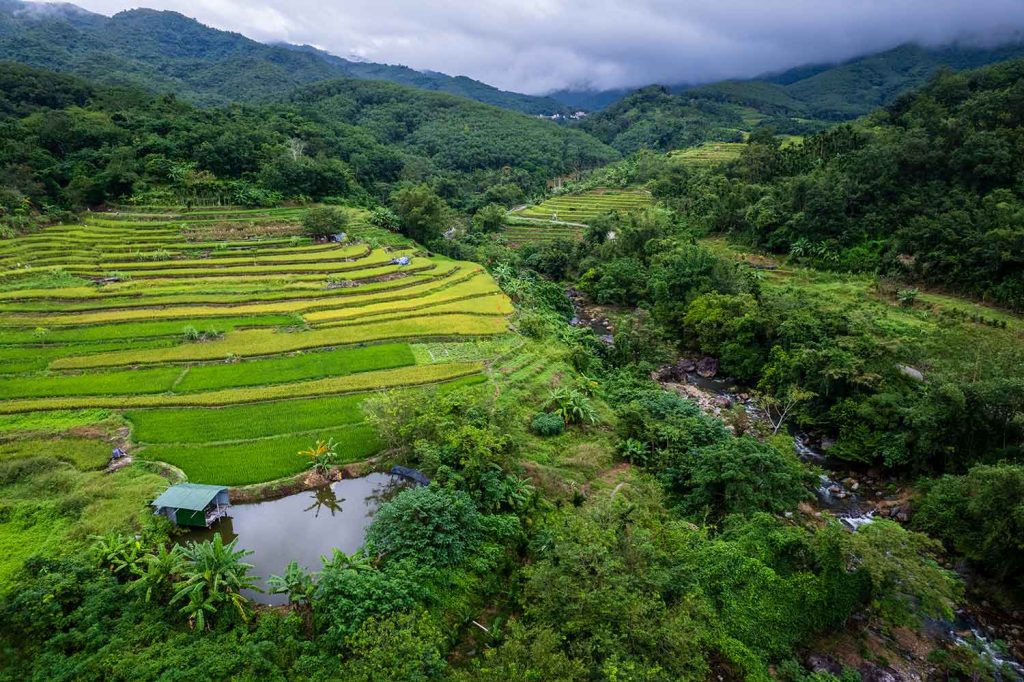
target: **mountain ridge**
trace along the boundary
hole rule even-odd
[[[384,80],[463,97],[532,115],[563,113],[568,107],[554,99],[504,91],[468,77],[418,71],[405,66],[351,61],[310,46],[262,43],[235,32],[213,28],[177,12],[140,8],[123,11],[109,17],[87,11],[71,3],[47,4],[10,0],[0,0],[0,58],[74,75],[102,84],[140,86],[151,91],[169,91],[202,105],[215,105],[238,101],[268,101],[285,94],[296,86],[340,78]]]

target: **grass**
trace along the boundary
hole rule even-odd
[[[0,523],[0,584],[6,584],[29,556],[40,554],[51,556],[80,554],[91,541],[89,536],[110,531],[131,532],[141,529],[144,518],[151,514],[146,504],[168,485],[163,477],[132,467],[112,475],[97,471],[79,471],[72,465],[42,452],[37,455],[0,460],[0,501],[4,509],[4,521]]]
[[[0,379],[0,399],[43,397],[138,394],[168,392],[183,370],[177,367],[158,367],[153,368],[91,373],[86,374],[29,376]]]
[[[134,352],[156,349],[170,346],[174,340],[159,339],[127,340],[120,341],[112,340],[86,344],[55,344],[43,347],[21,346],[0,347],[0,374],[14,374],[45,370],[51,362],[78,354],[111,352],[117,349],[130,349]]]
[[[111,419],[112,412],[106,410],[70,410],[66,411],[42,411],[18,414],[0,415],[0,433],[19,435],[45,433],[61,433],[84,427],[89,427],[106,422]]]
[[[344,327],[337,327],[289,333],[260,329],[229,332],[219,339],[206,342],[151,349],[116,351],[56,359],[51,365],[53,369],[77,369],[165,363],[222,360],[229,357],[252,357],[277,354],[315,348],[381,341],[428,337],[479,336],[499,334],[508,330],[504,317],[484,317],[471,315],[449,314],[419,316]]]
[[[301,435],[284,435],[279,437],[222,445],[157,445],[147,447],[139,453],[140,457],[149,460],[166,462],[182,469],[191,482],[235,486],[245,485],[279,479],[307,469],[308,459],[297,452],[307,448],[318,438],[333,438],[338,445],[339,463],[356,462],[373,454],[381,448],[372,428],[365,424],[324,429],[313,434]]]
[[[143,444],[224,442],[268,437],[285,433],[295,433],[311,431],[320,428],[358,423],[363,417],[360,406],[367,395],[359,394],[217,408],[150,409],[126,412],[125,417],[133,428],[133,439]]]
[[[573,240],[582,238],[582,227],[599,216],[609,212],[626,212],[651,206],[651,195],[644,190],[625,190],[597,189],[585,193],[570,195],[557,195],[549,198],[537,205],[525,207],[508,215],[510,225],[505,229],[505,235],[512,244],[537,243],[560,238]]]
[[[57,437],[45,438],[33,437],[0,441],[0,462],[41,456],[52,457],[71,464],[80,471],[98,470],[105,467],[109,460],[112,447],[110,443],[98,438],[68,437]]]
[[[0,404],[0,413],[5,414],[42,410],[105,409],[127,409],[144,407],[219,406],[262,401],[280,400],[321,395],[336,395],[382,389],[438,383],[482,371],[481,363],[448,363],[376,371],[309,381],[182,394],[86,396],[13,399]]]
[[[353,241],[340,246],[299,236],[303,208],[245,210],[240,208],[125,207],[117,212],[87,215],[83,224],[50,226],[32,235],[0,242],[0,442],[23,440],[27,452],[92,433],[112,434],[129,422],[129,445],[146,456],[178,465],[195,480],[247,484],[292,473],[306,465],[294,452],[319,436],[332,435],[344,442],[346,458],[364,457],[379,446],[359,406],[369,392],[437,384],[446,390],[487,380],[481,373],[491,351],[500,354],[512,305],[479,265],[426,254],[405,238],[369,225],[366,210],[350,209]],[[409,343],[467,342],[461,351],[415,353]],[[402,254],[413,257],[410,266],[399,266],[391,261]],[[109,443],[90,454],[105,461]],[[10,446],[5,454],[29,461]],[[499,339],[494,345],[472,339]],[[185,335],[188,326],[200,334]]]
[[[692,166],[710,166],[731,161],[737,159],[746,145],[742,143],[706,142],[700,145],[670,152],[667,156],[673,161]]]
[[[408,343],[384,344],[317,352],[309,352],[287,357],[249,361],[236,364],[206,365],[193,367],[187,370],[173,390],[180,393],[232,387],[266,385],[334,376],[343,376],[360,372],[409,366],[415,364],[415,359]]]
[[[62,344],[169,336],[183,336],[185,327],[191,326],[202,332],[225,332],[243,328],[286,326],[296,324],[296,318],[285,315],[261,315],[245,317],[220,317],[201,319],[183,319],[149,322],[141,322],[101,325],[90,325],[72,328],[0,328],[0,344]]]

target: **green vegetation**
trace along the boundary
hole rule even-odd
[[[373,430],[365,425],[345,425],[338,427],[327,426],[321,420],[314,431],[301,435],[278,435],[266,438],[224,443],[183,444],[179,443],[147,445],[139,454],[141,458],[170,464],[187,473],[189,480],[198,483],[238,486],[280,479],[307,469],[308,459],[300,455],[300,451],[308,446],[312,435],[323,434],[335,440],[338,450],[338,464],[360,461],[380,449]]]
[[[210,227],[194,227],[205,234],[198,250],[175,229],[160,238],[167,255],[156,264],[142,252],[127,251],[112,261],[107,253],[111,229],[92,216],[78,229],[77,261],[55,250],[54,267],[77,268],[94,279],[115,268],[133,277],[97,285],[88,280],[32,280],[32,287],[17,287],[17,272],[8,269],[16,285],[3,290],[4,321],[0,341],[6,374],[0,381],[0,395],[12,429],[64,429],[45,415],[82,414],[83,423],[91,423],[89,409],[127,410],[141,458],[171,463],[193,480],[234,485],[257,483],[297,473],[304,467],[295,452],[318,433],[335,432],[342,462],[358,461],[379,449],[375,434],[363,424],[359,406],[368,391],[465,380],[480,372],[483,355],[461,363],[428,362],[420,367],[408,343],[387,343],[389,339],[447,338],[457,343],[463,335],[494,335],[504,332],[511,309],[490,278],[475,265],[420,255],[407,240],[388,250],[359,242],[340,247],[254,237],[239,244],[219,240],[256,213],[233,207],[194,209],[175,207],[164,213],[154,208],[123,210],[109,214],[120,243],[147,235],[168,215],[195,225],[192,216],[209,217]],[[57,240],[70,228],[58,226],[0,245],[0,264],[15,269],[23,247],[30,254]],[[362,211],[332,207],[308,212],[313,216],[353,216],[349,231],[359,237]],[[308,213],[291,209],[260,209],[294,226]],[[7,449],[28,456],[44,448],[44,441],[26,439],[24,447]],[[416,259],[410,266],[391,263],[400,256]]]
[[[336,81],[307,85],[279,103],[204,109],[130,90],[109,90],[14,65],[0,69],[0,161],[6,228],[0,246],[0,680],[192,679],[644,682],[708,679],[795,682],[893,678],[906,671],[927,679],[1009,680],[991,652],[1000,648],[947,623],[961,609],[1012,625],[1021,568],[1024,425],[1024,324],[1016,313],[962,297],[973,292],[1015,307],[1020,64],[1011,63],[973,74],[944,76],[860,123],[814,134],[832,103],[794,94],[830,70],[806,69],[786,83],[715,84],[680,97],[651,88],[582,123],[626,150],[722,140],[672,155],[643,151],[592,172],[585,169],[617,156],[579,131],[389,84]],[[282,576],[255,576],[242,538],[196,542],[147,505],[173,479],[230,486],[234,503],[317,487],[313,509],[352,514],[323,484],[356,471],[401,472],[430,481],[381,487],[365,500],[373,515],[360,547],[329,551],[316,563],[282,555]],[[183,56],[120,61],[114,75],[182,64],[201,31],[184,19],[166,33],[167,15],[135,11],[108,20],[52,7],[65,38],[142,25]],[[224,92],[271,92],[276,86],[262,49],[237,40],[249,52],[215,60],[228,79],[243,56],[251,71]],[[199,83],[212,76],[195,54],[187,77],[164,69],[159,78]],[[258,577],[290,603],[272,608],[253,603]],[[106,35],[54,61],[111,49]],[[11,45],[5,5],[0,8],[0,52]],[[970,590],[953,570],[971,562]],[[783,140],[766,126],[794,122]],[[34,52],[34,24],[18,48]],[[127,40],[126,54],[155,37]],[[92,206],[79,220],[57,214]],[[107,460],[115,446],[131,457]]]
[[[768,130],[787,135],[815,134],[834,122],[858,118],[881,106],[890,105],[908,91],[925,83],[936,74],[949,69],[969,69],[1024,56],[1024,48],[1019,44],[990,48],[956,45],[931,48],[910,44],[880,53],[853,59],[840,64],[803,66],[759,80],[729,81],[676,89],[652,86],[629,94],[581,122],[580,127],[626,154],[645,149],[665,151],[694,147],[705,142],[738,143],[749,133]],[[685,158],[700,159],[699,153],[685,152]]]
[[[685,206],[691,221],[702,229],[727,234],[738,240],[825,268],[856,272],[876,272],[971,294],[1013,309],[1024,309],[1024,281],[1013,243],[1019,238],[1020,193],[1015,179],[1020,171],[1017,137],[1023,121],[1016,99],[1024,61],[1011,61],[974,72],[942,74],[919,92],[908,95],[857,124],[839,127],[805,139],[802,145],[783,147],[770,136],[754,136],[737,162],[718,169],[711,177],[679,170],[654,184],[654,193],[672,206]],[[707,202],[701,197],[713,191],[716,201]]]
[[[428,91],[437,91],[531,114],[553,114],[566,108],[553,99],[503,91],[479,81],[400,66],[343,59],[308,46],[270,45],[254,41],[236,33],[217,30],[175,12],[134,9],[110,18],[91,13],[86,21],[77,20],[86,12],[76,9],[36,14],[16,0],[0,6],[0,57],[67,73],[116,86],[130,85],[173,94],[205,104],[223,104],[239,100],[262,101],[287,92],[299,84],[339,78],[353,78],[392,82]],[[75,79],[63,77],[63,87],[48,100],[80,104],[89,94]],[[4,82],[2,92],[14,95],[0,100],[0,110],[21,109],[34,94],[17,88],[14,83]],[[166,49],[169,41],[181,41],[175,50]],[[60,41],[61,49],[54,50],[54,40]]]
[[[1020,584],[1024,559],[1024,469],[1018,464],[1003,463],[998,465],[978,465],[962,476],[945,476],[926,485],[926,493],[914,518],[914,526],[943,541],[955,551],[1005,579],[1013,580]]]

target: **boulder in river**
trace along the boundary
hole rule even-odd
[[[714,377],[717,373],[719,364],[717,359],[710,357],[703,357],[696,364],[696,371],[701,377],[708,378]]]

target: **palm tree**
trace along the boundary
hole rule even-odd
[[[315,575],[293,560],[287,566],[283,576],[273,575],[267,581],[271,594],[288,594],[289,603],[299,606],[307,605],[311,600],[316,586]]]
[[[241,561],[245,556],[252,554],[251,550],[235,550],[237,538],[225,545],[219,532],[211,540],[201,543],[191,542],[184,548],[183,553],[186,562],[182,573],[184,580],[172,599],[172,603],[188,598],[188,603],[180,609],[187,616],[192,627],[206,628],[207,613],[213,615],[222,605],[229,604],[234,606],[245,621],[249,618],[245,608],[249,601],[240,592],[246,589],[257,590],[254,577],[247,574],[254,565]]]
[[[172,545],[169,550],[166,545],[160,545],[155,552],[145,555],[135,570],[138,580],[129,587],[134,591],[145,590],[145,601],[149,602],[154,595],[159,596],[166,593],[183,572],[186,564],[181,545]]]

